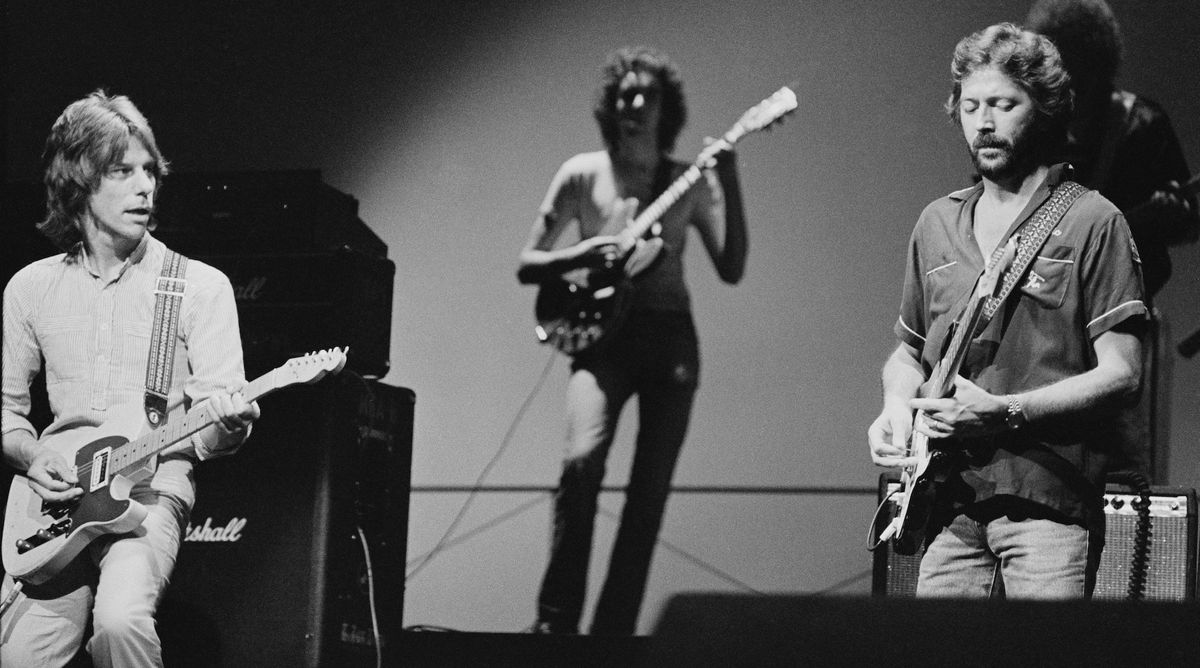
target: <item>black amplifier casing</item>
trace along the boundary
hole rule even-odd
[[[387,246],[358,216],[358,200],[323,183],[318,170],[284,170],[261,172],[218,172],[170,174],[166,177],[158,199],[156,215],[158,226],[155,235],[177,251],[193,256],[297,252],[323,252],[347,248],[372,257],[386,257]]]
[[[347,367],[363,375],[381,377],[388,372],[391,331],[391,310],[395,267],[392,261],[347,250],[333,252],[256,255],[201,256],[196,258],[223,271],[232,282],[237,300],[247,377],[254,377],[283,363],[288,359],[315,350],[349,346]]]

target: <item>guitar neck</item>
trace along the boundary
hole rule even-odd
[[[702,171],[716,155],[729,149],[747,133],[739,125],[735,125],[721,139],[714,142],[704,149],[693,163],[667,187],[668,188],[639,214],[629,227],[629,233],[635,238],[643,237],[655,222],[659,221],[669,208],[679,200],[702,176]]]
[[[969,348],[969,344],[983,315],[987,297],[975,297],[968,312],[957,324],[946,351],[931,380],[931,391],[928,396],[939,398],[948,396],[953,388],[953,381],[961,368]]]
[[[130,474],[144,468],[149,460],[163,451],[213,423],[204,405],[200,404],[189,410],[182,419],[152,431],[113,450],[110,459],[110,467],[115,473],[132,477]],[[248,403],[268,395],[280,387],[275,381],[276,371],[272,371],[250,382],[241,392]]]

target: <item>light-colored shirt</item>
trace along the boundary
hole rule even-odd
[[[3,292],[3,434],[18,429],[37,435],[28,418],[31,406],[29,387],[44,361],[48,399],[54,419],[42,436],[82,426],[100,426],[122,407],[142,404],[156,297],[154,292],[167,248],[148,234],[113,280],[104,281],[85,252],[55,255],[32,263],[15,274]],[[188,261],[168,403],[169,421],[181,420],[185,411],[217,391],[244,383],[244,369],[234,292],[228,279],[221,271],[196,260]],[[182,475],[190,474],[191,460],[232,453],[245,435],[230,447],[212,451],[198,435],[192,438],[194,450],[164,458],[181,462],[167,467]]]

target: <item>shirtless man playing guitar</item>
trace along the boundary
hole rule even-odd
[[[963,134],[981,183],[934,201],[923,212],[911,236],[900,315],[893,329],[900,343],[882,368],[884,408],[867,430],[871,456],[877,465],[917,468],[909,444],[915,429],[939,456],[929,511],[917,587],[918,596],[1041,598],[1078,598],[1090,595],[1103,541],[1104,519],[1101,506],[1106,468],[1114,447],[1111,421],[1117,407],[1129,402],[1139,388],[1141,342],[1146,313],[1136,247],[1121,212],[1099,194],[1071,182],[1069,167],[1050,160],[1064,140],[1071,109],[1070,82],[1057,51],[1049,39],[1007,24],[997,24],[960,41],[952,60],[953,88],[946,110]],[[1004,286],[989,318],[956,338],[956,319],[968,311],[989,262],[1012,241],[1016,257],[999,281]],[[929,389],[928,383],[952,357],[962,362],[946,387]],[[966,348],[946,351],[946,341],[965,340]]]
[[[49,216],[38,227],[65,252],[33,263],[16,273],[4,290],[3,351],[3,452],[6,462],[25,474],[12,485],[27,485],[47,502],[68,505],[84,493],[74,464],[39,440],[30,421],[30,384],[44,362],[53,420],[41,437],[109,424],[131,414],[146,424],[144,409],[157,288],[168,249],[151,235],[155,194],[167,167],[145,118],[128,98],[96,92],[69,105],[53,126],[44,154]],[[246,438],[260,408],[239,393],[245,382],[234,295],[229,280],[219,270],[193,260],[174,289],[181,292],[173,359],[163,358],[173,373],[163,407],[167,423],[177,423],[192,404],[208,415],[207,425],[153,461],[158,467],[129,494],[148,511],[135,530],[94,540],[52,579],[17,590],[13,578],[5,576],[2,598],[11,605],[0,618],[0,664],[7,666],[63,666],[78,652],[91,616],[92,635],[87,647],[95,666],[162,666],[161,648],[153,620],[158,599],[169,578],[195,496],[192,467],[197,460],[233,453]]]
[[[661,217],[653,244],[662,246],[652,264],[639,274],[624,321],[597,344],[575,352],[567,391],[568,435],[562,476],[555,498],[551,555],[539,595],[537,632],[576,634],[583,606],[598,494],[621,408],[633,394],[639,395],[639,430],[625,506],[608,573],[591,627],[593,633],[628,635],[633,633],[677,457],[685,437],[699,374],[699,355],[682,263],[689,227],[696,230],[723,281],[736,284],[743,275],[747,250],[746,230],[734,156],[726,150],[717,154],[713,168]],[[607,149],[578,155],[564,163],[554,178],[534,222],[528,242],[519,255],[518,279],[524,283],[544,283],[575,269],[600,268],[623,260],[634,246],[649,242],[620,235],[640,207],[649,203],[688,167],[669,158],[686,115],[678,71],[662,54],[652,49],[622,49],[609,56],[594,111]],[[582,240],[563,249],[554,246],[567,229],[577,229]]]

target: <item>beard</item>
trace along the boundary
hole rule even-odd
[[[975,168],[979,175],[989,180],[994,181],[1025,174],[1033,170],[1037,160],[1036,151],[1033,150],[1033,133],[1026,129],[1016,135],[1010,140],[991,134],[979,135],[968,148]],[[980,154],[984,149],[990,149],[999,153],[998,157],[985,161]]]

